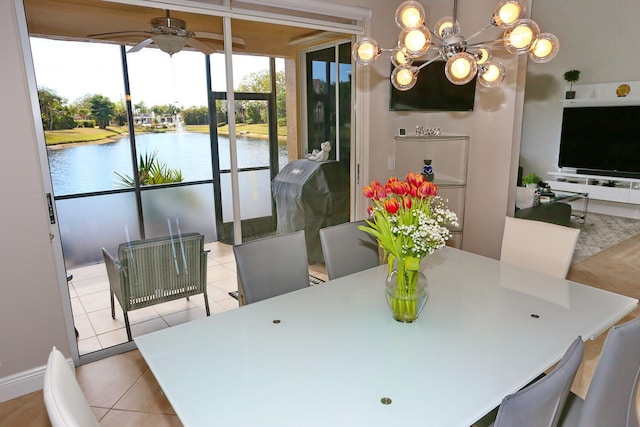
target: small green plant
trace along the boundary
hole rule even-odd
[[[564,76],[563,76],[566,81],[570,83],[570,90],[572,90],[572,85],[579,80],[580,71],[573,69],[575,70],[570,70],[564,73]]]
[[[158,162],[157,155],[157,150],[151,153],[139,154],[138,176],[140,185],[147,185],[164,184],[178,182],[182,182],[184,178],[180,169],[175,169],[169,168],[166,164]],[[133,178],[127,175],[123,175],[117,172],[113,172],[117,175],[121,185],[125,187],[133,187],[135,184]]]
[[[542,178],[538,175],[534,173],[530,173],[522,178],[522,182],[524,185],[531,184],[537,184],[542,181]]]

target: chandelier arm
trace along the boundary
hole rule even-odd
[[[422,64],[418,67],[417,66],[418,70],[420,70],[430,64],[434,62],[439,59],[441,59],[440,56],[438,56],[436,57],[431,59]]]
[[[491,24],[487,24],[486,26],[479,30],[475,33],[466,39],[466,41],[473,39],[481,34],[493,26]]]
[[[502,39],[495,39],[497,40],[492,40],[479,42],[468,44],[467,43],[467,47],[472,48],[483,47],[489,49],[498,49],[504,47],[503,44]]]

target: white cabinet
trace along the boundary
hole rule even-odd
[[[640,205],[640,178],[628,178],[581,174],[565,172],[548,172],[549,175],[555,177],[555,181],[547,181],[552,189],[589,193],[589,200],[619,203],[629,205]],[[619,212],[614,212],[613,215],[628,216]]]
[[[410,172],[421,173],[425,160],[430,160],[434,173],[434,183],[438,185],[439,195],[448,200],[448,206],[450,210],[456,213],[458,217],[459,227],[453,230],[449,245],[461,249],[463,236],[468,154],[468,147],[469,137],[460,135],[443,135],[439,136],[395,136],[395,177],[404,178]]]

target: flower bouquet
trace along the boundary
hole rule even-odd
[[[445,201],[438,194],[438,188],[436,184],[426,181],[422,175],[410,172],[404,181],[391,177],[384,186],[375,180],[363,189],[363,194],[373,203],[368,208],[370,218],[366,225],[359,228],[376,237],[384,252],[389,268],[387,283],[387,299],[394,318],[399,321],[410,322],[416,320],[427,299],[426,277],[420,270],[420,262],[423,257],[443,247],[451,235],[448,226],[458,227],[456,214],[447,209]]]

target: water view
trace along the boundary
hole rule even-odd
[[[119,189],[123,187],[115,172],[129,176],[133,176],[130,152],[130,138],[127,136],[110,143],[98,144],[86,144],[61,148],[48,148],[48,156],[54,192],[55,196]],[[138,155],[156,152],[158,160],[171,168],[182,170],[185,182],[212,179],[210,142],[208,133],[169,133],[143,134],[135,136]],[[269,166],[269,145],[267,140],[247,137],[238,137],[238,168]],[[229,139],[220,135],[219,142],[220,169],[230,169]],[[287,162],[287,145],[279,145],[279,164],[281,169]]]

